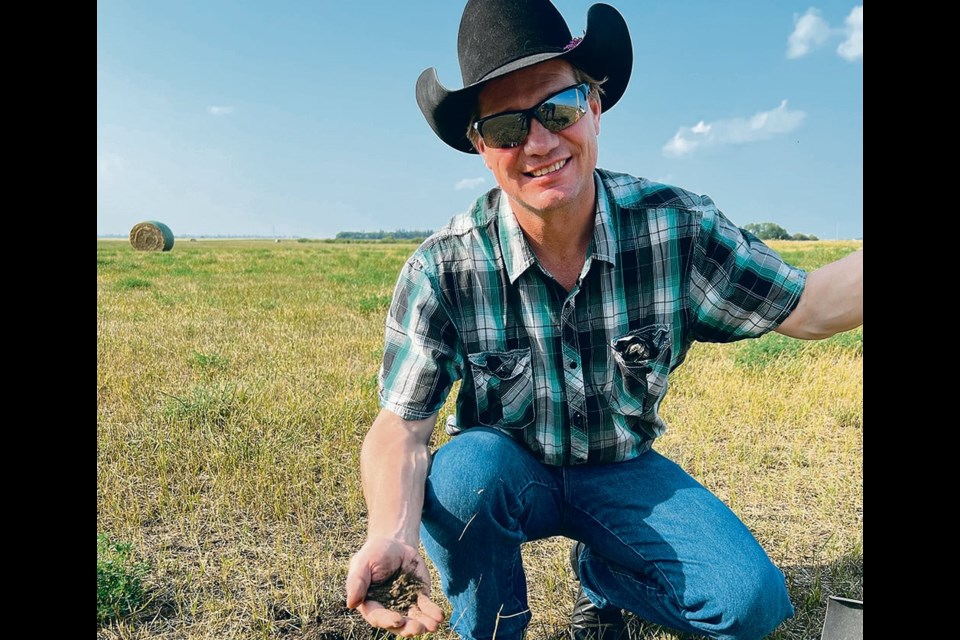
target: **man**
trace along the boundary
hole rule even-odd
[[[670,372],[682,362],[692,341],[731,341],[775,331],[799,338],[821,338],[862,324],[862,251],[808,274],[787,265],[766,246],[728,221],[707,197],[596,168],[601,115],[622,97],[632,69],[632,49],[626,23],[614,8],[599,3],[590,8],[584,38],[574,38],[557,10],[546,0],[468,0],[461,22],[458,47],[465,88],[449,92],[429,68],[417,81],[417,102],[435,133],[455,150],[479,153],[499,185],[419,247],[401,272],[388,318],[380,394],[382,408],[363,443],[361,469],[369,516],[367,541],[350,562],[346,601],[371,624],[404,636],[436,630],[444,617],[425,587],[416,605],[402,615],[365,598],[368,586],[402,569],[430,582],[420,542],[436,567],[453,610],[449,624],[465,639],[520,639],[530,618],[520,548],[523,542],[561,534],[577,541],[570,558],[581,586],[571,621],[576,637],[616,637],[623,629],[621,609],[682,632],[739,640],[762,638],[793,613],[782,575],[743,524],[721,501],[650,446],[666,427],[658,414]],[[440,409],[454,381],[461,380],[455,419],[445,426],[454,437],[431,458],[429,443]]]

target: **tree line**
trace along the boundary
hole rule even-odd
[[[434,232],[430,230],[414,230],[401,229],[392,231],[381,230],[377,231],[341,231],[336,234],[335,240],[422,240],[430,236]],[[749,232],[762,240],[775,240],[814,241],[819,240],[818,236],[799,233],[790,234],[784,227],[772,222],[763,222],[744,225],[743,229]]]
[[[370,232],[350,231],[341,231],[336,234],[335,239],[340,240],[389,240],[393,239],[400,240],[422,240],[430,236],[434,232],[429,230],[410,230],[400,229],[393,231],[385,231],[383,230]]]
[[[762,240],[786,240],[803,241],[801,240],[814,241],[819,240],[818,236],[799,233],[790,234],[786,229],[781,226],[771,222],[747,224],[742,228]]]

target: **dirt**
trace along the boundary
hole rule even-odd
[[[418,597],[425,585],[417,576],[411,573],[402,573],[400,569],[383,581],[372,583],[368,588],[366,599],[376,601],[385,607],[402,615],[406,615],[410,608],[417,603]]]

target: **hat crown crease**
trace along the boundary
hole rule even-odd
[[[496,71],[512,62],[534,55],[548,53],[560,53],[571,40],[571,34],[562,16],[549,0],[471,0],[464,9],[458,36],[458,55],[464,88],[496,74]]]

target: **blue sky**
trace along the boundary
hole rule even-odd
[[[127,234],[135,223],[150,219],[164,221],[176,235],[241,235],[333,237],[337,232],[439,228],[495,184],[480,158],[450,149],[433,134],[416,105],[413,86],[422,69],[433,66],[447,88],[461,88],[455,38],[464,1],[344,2],[321,0],[178,0],[150,1],[97,0],[97,234]],[[863,236],[863,102],[862,3],[832,1],[609,0],[624,15],[631,32],[635,57],[633,74],[623,99],[603,117],[599,166],[673,184],[710,196],[736,225],[773,220],[790,231],[843,239]],[[582,35],[591,1],[555,0],[574,35]]]

